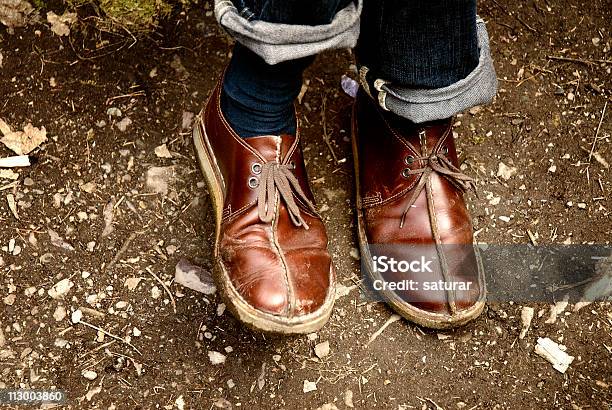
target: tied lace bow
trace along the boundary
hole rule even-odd
[[[427,188],[431,174],[435,172],[447,179],[453,186],[463,192],[465,192],[470,189],[476,190],[475,180],[461,172],[460,169],[452,164],[445,154],[438,152],[423,156],[418,156],[413,158],[414,161],[418,160],[425,161],[425,166],[414,170],[408,169],[405,170],[405,176],[411,175],[420,174],[421,176],[404,211],[403,211],[400,223],[400,228],[403,228],[406,216],[412,206],[415,202],[422,190]]]
[[[314,205],[306,196],[292,170],[296,167],[288,164],[280,164],[273,160],[262,165],[260,178],[260,182],[257,188],[257,200],[258,212],[260,220],[267,223],[271,222],[275,214],[276,192],[278,192],[285,203],[287,210],[292,222],[297,226],[302,226],[306,229],[310,228],[303,218],[295,198],[296,197],[305,204],[309,210],[316,213],[316,209]]]

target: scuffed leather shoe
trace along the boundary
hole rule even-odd
[[[353,149],[356,173],[359,240],[362,254],[362,266],[371,289],[376,292],[400,314],[407,319],[423,326],[440,329],[459,326],[475,318],[483,311],[486,293],[482,263],[477,249],[473,243],[473,228],[463,197],[463,192],[474,185],[473,180],[460,171],[452,131],[452,119],[400,127],[390,124],[382,110],[368,95],[360,91],[355,102],[352,125]],[[394,273],[389,270],[391,257],[396,261],[419,262],[401,273],[396,265]],[[418,269],[424,263],[425,269]],[[393,285],[402,282],[402,286]]]
[[[315,332],[325,324],[332,311],[335,293],[335,274],[327,248],[327,237],[325,228],[313,205],[314,199],[309,187],[300,144],[300,135],[260,136],[242,139],[233,131],[220,110],[220,82],[194,125],[193,136],[198,158],[214,202],[217,223],[214,253],[215,261],[215,280],[222,296],[230,309],[239,320],[257,330],[287,334]]]

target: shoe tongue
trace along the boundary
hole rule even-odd
[[[281,164],[294,142],[296,137],[291,135],[282,135],[280,136],[263,136],[249,137],[244,139],[245,142],[254,149],[268,162],[277,161]]]

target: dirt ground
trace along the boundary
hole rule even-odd
[[[17,181],[0,178],[0,388],[55,388],[67,391],[66,409],[236,408],[343,409],[353,408],[426,409],[609,409],[612,402],[612,304],[595,302],[577,311],[572,305],[553,323],[546,323],[550,307],[543,303],[534,305],[536,314],[525,339],[519,339],[521,306],[513,303],[491,304],[478,321],[456,331],[433,332],[402,321],[392,323],[371,344],[368,339],[393,315],[384,305],[360,298],[349,134],[350,98],[339,88],[342,73],[354,77],[352,55],[346,50],[324,53],[305,75],[310,84],[299,106],[309,176],[331,238],[330,247],[344,291],[330,321],[318,334],[288,338],[265,336],[245,329],[225,311],[217,295],[204,295],[173,283],[176,263],[183,257],[210,270],[214,217],[190,141],[190,114],[199,112],[226,62],[232,43],[218,28],[209,5],[176,17],[147,38],[134,42],[130,36],[104,33],[58,37],[43,23],[10,34],[0,28],[0,117],[15,130],[29,124],[46,129],[48,140],[32,153],[37,163],[17,170]],[[489,243],[611,243],[611,135],[612,3],[608,0],[503,2],[483,0],[479,12],[488,23],[500,89],[495,103],[460,115],[455,122],[464,170],[479,180],[479,196],[469,195],[478,241]],[[538,337],[550,337],[576,358],[564,375],[533,352]],[[146,182],[151,167],[172,167],[166,194],[153,192]],[[329,341],[330,353],[317,358],[313,346]],[[63,296],[53,294],[55,284],[73,284]],[[11,210],[7,196],[14,196],[18,220]],[[337,162],[323,138],[325,127]],[[0,158],[13,153],[0,145]],[[156,150],[163,143],[171,153]],[[82,312],[81,323],[71,321]]]

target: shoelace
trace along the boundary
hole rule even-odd
[[[306,229],[310,228],[303,218],[298,205],[295,200],[295,196],[304,203],[308,209],[316,213],[316,209],[314,205],[306,196],[292,170],[294,167],[288,164],[280,164],[275,161],[263,163],[260,178],[260,182],[257,188],[257,198],[258,212],[260,220],[267,223],[271,222],[274,216],[275,212],[276,191],[278,191],[286,206],[287,210],[292,222],[297,226],[302,226]]]
[[[433,153],[427,156],[420,156],[414,157],[414,160],[426,161],[425,167],[407,171],[406,174],[411,175],[420,174],[421,176],[403,213],[400,222],[400,228],[403,228],[406,216],[420,194],[429,182],[429,178],[432,173],[436,172],[447,179],[452,185],[461,191],[465,192],[470,189],[475,190],[476,188],[475,180],[461,172],[459,168],[453,165],[447,157],[442,153]]]

